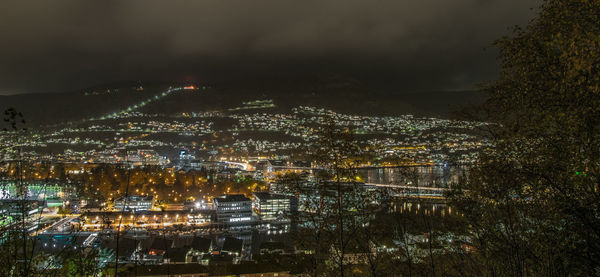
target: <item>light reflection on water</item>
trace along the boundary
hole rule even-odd
[[[441,217],[453,215],[458,215],[455,210],[453,211],[452,207],[444,203],[421,203],[414,201],[397,201],[391,204],[389,212],[393,213],[408,214],[423,214],[429,216],[441,216]]]
[[[415,178],[409,176],[413,174],[418,177],[417,181],[419,186],[436,187],[447,187],[453,183],[457,183],[462,176],[466,173],[466,168],[462,166],[453,166],[435,165],[433,166],[399,167],[397,168],[379,168],[359,169],[358,172],[364,179],[366,183],[405,185],[415,185]]]

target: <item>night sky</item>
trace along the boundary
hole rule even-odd
[[[475,84],[494,78],[497,73],[496,51],[490,46],[495,39],[510,34],[511,26],[525,24],[533,15],[539,0],[305,0],[298,1],[276,0],[271,1],[253,0],[211,0],[70,1],[40,0],[36,1],[1,1],[0,10],[0,94],[74,90],[97,84],[121,80],[135,80],[211,82],[240,82],[251,81],[272,82],[316,76],[338,75],[357,80],[373,88],[398,93],[410,91],[472,89]]]

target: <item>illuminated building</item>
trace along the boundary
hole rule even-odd
[[[116,228],[120,225],[138,228],[143,228],[147,230],[154,229],[160,229],[176,225],[180,225],[201,227],[202,226],[207,227],[214,221],[214,211],[210,210],[204,210],[191,212],[173,211],[150,211],[122,212],[116,211],[88,212],[82,217],[83,229],[87,231],[98,231],[103,229]]]
[[[256,214],[261,220],[281,220],[286,218],[286,216],[293,212],[297,211],[297,201],[294,197],[280,194],[274,194],[266,192],[255,192],[253,202],[252,201],[253,210]]]
[[[60,184],[49,184],[42,182],[33,182],[29,183],[24,183],[24,186],[28,200],[40,200],[64,198],[71,195],[72,188],[69,186],[66,187]],[[0,199],[14,199],[18,198],[18,185],[13,182],[9,182],[0,186]]]
[[[153,196],[130,196],[124,197],[115,200],[114,206],[115,210],[121,211],[125,210],[126,211],[143,211],[150,210],[153,205]]]
[[[133,167],[134,166],[145,166],[152,165],[156,166],[157,165],[162,166],[166,165],[169,161],[164,157],[160,156],[155,150],[150,149],[140,150],[134,151],[128,151],[127,157],[127,161],[131,163]]]
[[[213,198],[213,204],[216,210],[217,218],[218,223],[232,224],[239,224],[248,223],[252,221],[252,205],[251,200],[243,195],[239,194],[227,194],[219,197]]]

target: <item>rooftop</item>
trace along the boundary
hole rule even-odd
[[[118,198],[116,201],[124,201],[126,198],[127,200],[128,201],[152,201],[153,197],[154,196],[146,196],[134,195],[130,195],[132,196]]]
[[[246,197],[242,194],[226,194],[218,197],[213,198],[213,202],[235,202],[246,201],[250,201],[250,199]]]
[[[261,200],[276,199],[289,199],[290,197],[286,195],[280,194],[275,194],[267,192],[254,192],[253,194],[255,198],[257,198]]]

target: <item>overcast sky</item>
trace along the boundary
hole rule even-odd
[[[195,0],[83,1],[40,0],[36,1],[1,1],[0,10],[0,94],[73,90],[97,84],[120,80],[178,80],[220,82],[235,82],[247,80],[275,81],[287,78],[300,78],[333,74],[355,79],[375,88],[386,88],[399,93],[407,91],[468,89],[480,82],[494,78],[497,71],[496,52],[490,46],[495,39],[510,33],[511,26],[525,24],[533,17],[540,0],[289,0]]]

